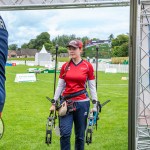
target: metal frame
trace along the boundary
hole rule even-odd
[[[136,0],[131,0],[130,3],[130,35],[129,52],[129,90],[128,95],[129,93],[128,104],[128,150],[135,150],[136,148],[136,127],[135,129],[136,121],[136,98],[137,84],[136,80],[137,78],[136,74],[137,68],[136,64],[137,62],[137,32],[138,34],[137,27],[137,15],[138,9],[137,11],[138,1]]]
[[[137,108],[138,108],[136,113],[137,115],[137,121],[136,126],[137,130],[136,135],[137,141],[136,146],[137,150],[146,150],[150,149],[150,81],[149,83],[150,77],[150,1],[141,1],[141,3],[139,6],[139,20],[140,30],[139,37],[140,41],[139,42],[139,46],[137,50],[137,52],[139,55],[137,56],[138,64],[137,69],[138,67],[137,74],[137,88],[138,86],[137,95]]]
[[[118,7],[129,6],[130,3],[129,0],[94,0],[0,0],[0,11],[15,10],[26,10],[43,9],[64,9],[81,8],[88,8],[105,7]]]

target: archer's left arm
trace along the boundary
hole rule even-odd
[[[97,96],[96,87],[95,80],[88,80],[88,84],[90,92],[91,97],[93,102],[93,100],[94,100],[98,101]],[[96,102],[93,107],[94,108],[96,108],[97,104],[96,106]]]

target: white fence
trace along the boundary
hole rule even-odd
[[[98,65],[98,71],[101,71],[115,73],[128,73],[129,71],[129,65],[121,64],[111,64],[103,62],[99,62]],[[13,61],[8,61],[8,63],[16,63],[16,65],[23,65],[34,66],[35,64],[35,62],[33,61],[17,61],[11,60]],[[65,62],[58,62],[58,68],[61,68],[62,66]],[[55,64],[54,60],[53,62],[50,63],[52,64],[45,64],[45,66],[48,65],[52,66],[53,69],[55,65]],[[94,69],[95,71],[96,69],[96,63],[90,63],[93,65]]]
[[[121,64],[115,64],[103,63],[99,62],[101,63],[98,63],[98,71],[105,71],[106,73],[106,70],[110,70],[111,71],[112,69],[112,74],[115,69],[117,73],[128,73],[129,71],[129,65]],[[97,64],[93,63],[92,64],[94,68],[95,69],[96,69],[96,65]]]
[[[102,71],[106,72],[106,70],[108,70],[112,73],[128,73],[129,71],[129,65],[119,64],[112,64],[101,62],[99,62],[98,65],[98,71]],[[61,67],[64,63],[65,62],[59,62],[58,66]],[[95,71],[96,69],[96,63],[90,63],[93,65],[94,69]],[[117,71],[114,71],[115,70]]]

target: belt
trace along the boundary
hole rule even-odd
[[[87,92],[85,89],[80,91],[64,96],[62,96],[62,99],[65,100],[78,96]]]

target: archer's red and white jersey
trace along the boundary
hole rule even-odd
[[[68,67],[67,72],[66,70],[68,63],[68,62],[63,65],[61,69],[59,78],[64,79],[66,84],[64,91],[62,92],[62,96],[66,96],[66,95],[80,91],[86,89],[86,82],[89,80],[94,80],[95,78],[93,66],[88,62],[85,60],[81,60],[81,62],[76,65],[72,60],[71,60]],[[76,97],[70,98],[73,100],[83,100],[88,98],[88,96],[87,94],[83,94]]]

